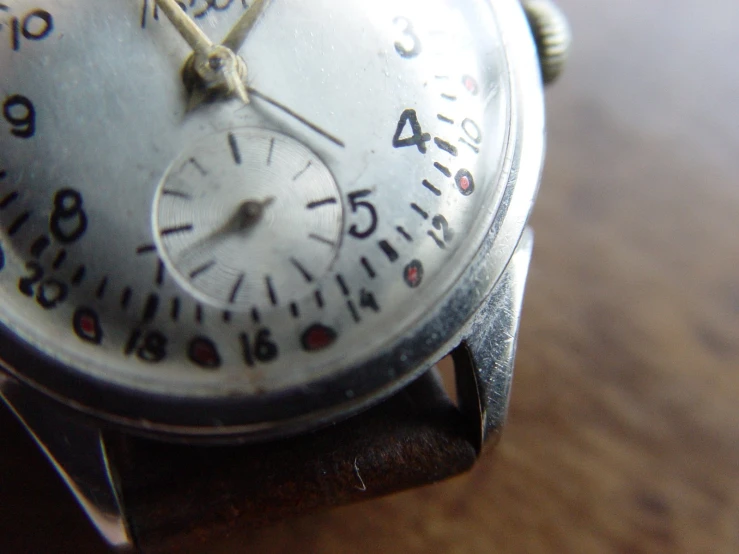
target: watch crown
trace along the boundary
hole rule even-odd
[[[571,39],[571,31],[565,15],[552,0],[523,0],[522,4],[527,16],[537,47],[543,83],[549,84],[555,81],[562,72],[570,51]]]

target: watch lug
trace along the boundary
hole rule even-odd
[[[47,397],[0,371],[0,397],[25,427],[67,485],[88,517],[106,541],[120,552],[126,552],[132,549],[133,542],[122,514],[121,506],[108,463],[101,430],[68,413]]]
[[[533,232],[527,227],[504,273],[474,317],[461,342],[451,353],[454,363],[459,407],[471,422],[478,451],[497,443],[506,417],[512,381],[517,338],[525,285],[533,247]]]

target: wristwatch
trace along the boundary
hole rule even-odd
[[[533,238],[526,224],[537,191],[544,150],[543,82],[554,80],[565,61],[570,37],[564,17],[549,0],[312,0],[4,0],[0,12],[0,396],[29,431],[111,547],[163,553],[240,528],[433,482],[469,469],[484,447],[496,443],[507,410],[519,317]],[[434,365],[449,353],[455,365],[457,403],[440,386]]]

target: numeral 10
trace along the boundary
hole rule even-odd
[[[54,26],[53,16],[49,12],[38,9],[20,17],[12,17],[9,22],[11,41],[11,46],[14,51],[19,51],[23,39],[34,41],[39,41],[45,39],[53,32]],[[7,11],[10,9],[0,3],[0,11]]]

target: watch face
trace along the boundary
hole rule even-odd
[[[151,0],[13,0],[0,3],[0,315],[8,336],[48,359],[85,381],[165,399],[260,399],[310,387],[357,366],[380,373],[366,362],[413,333],[430,309],[441,301],[478,253],[495,217],[505,189],[513,125],[510,73],[496,10],[488,0],[330,0],[298,1],[190,0],[176,3]],[[34,379],[53,381],[54,364],[36,370]]]

